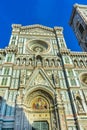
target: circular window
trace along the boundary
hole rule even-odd
[[[87,73],[82,73],[84,74],[81,74],[80,78],[81,82],[85,85],[87,85]]]
[[[39,40],[34,40],[32,41],[28,41],[27,46],[27,48],[31,51],[35,53],[46,53],[49,49],[49,44],[46,42]]]

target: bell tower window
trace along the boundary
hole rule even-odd
[[[82,25],[80,23],[79,28],[79,30],[81,34],[83,33],[84,29]]]

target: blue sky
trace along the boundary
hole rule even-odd
[[[64,35],[68,48],[72,50],[73,51],[81,51],[80,47],[79,46],[75,36],[70,26],[69,25],[69,21],[73,5],[73,4],[77,3],[82,4],[87,4],[87,0],[14,0],[16,1],[8,0],[4,0],[0,1],[0,48],[3,48],[7,46],[8,45],[11,33],[11,25],[14,24],[22,24],[23,26],[26,25],[36,24],[40,24],[51,27],[58,26],[62,26],[64,29]]]

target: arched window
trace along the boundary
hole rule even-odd
[[[5,68],[4,73],[6,75],[10,74],[9,73],[9,68]]]
[[[55,62],[53,58],[50,62],[51,62],[50,65],[53,66],[55,65]]]
[[[66,55],[65,59],[64,59],[66,64],[69,64],[70,62],[68,55],[67,57]]]
[[[17,58],[17,65],[20,65],[20,58]]]
[[[7,58],[7,62],[11,62],[12,58],[12,55],[10,53]]]
[[[32,64],[32,59],[30,57],[29,62],[30,67]]]
[[[23,58],[23,63],[25,66],[26,62],[26,58]]]
[[[57,66],[60,66],[61,65],[60,60],[61,59],[57,59],[56,63],[57,61]]]
[[[80,23],[79,28],[79,30],[81,34],[84,32],[84,29],[82,25]]]
[[[2,82],[1,84],[4,85],[8,84],[7,83],[7,77],[3,77]]]
[[[41,65],[42,61],[42,58],[39,54],[36,58],[37,62],[37,65]]]

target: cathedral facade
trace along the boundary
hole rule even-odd
[[[0,49],[0,130],[87,130],[87,52],[73,52],[68,49],[63,35],[63,28],[57,27],[52,28],[40,25],[36,25],[24,26],[17,24],[12,24],[12,32],[8,47],[4,49]]]

